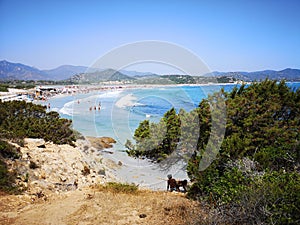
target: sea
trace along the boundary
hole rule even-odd
[[[144,120],[148,120],[152,122],[157,122],[163,117],[164,113],[174,107],[178,113],[180,109],[190,111],[197,107],[202,99],[222,88],[226,91],[230,91],[239,84],[229,84],[217,85],[214,84],[210,85],[188,86],[168,86],[140,87],[128,88],[114,87],[101,91],[95,91],[87,93],[81,93],[70,95],[56,96],[43,103],[51,106],[50,110],[57,111],[61,117],[73,120],[73,128],[81,133],[85,136],[101,137],[105,136],[114,138],[117,142],[109,152],[100,152],[104,158],[112,160],[117,164],[122,165],[118,168],[111,171],[121,182],[133,183],[142,187],[149,188],[155,190],[162,190],[166,189],[166,183],[167,175],[171,173],[174,178],[179,180],[188,179],[186,171],[186,167],[187,163],[186,159],[179,160],[176,164],[171,163],[163,166],[146,159],[134,158],[128,156],[126,152],[125,144],[127,140],[133,141],[133,135],[140,122]],[[300,82],[289,82],[288,86],[295,90],[300,87]]]

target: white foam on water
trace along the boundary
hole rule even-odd
[[[51,108],[51,111],[59,112],[59,108]]]
[[[63,108],[60,109],[59,112],[66,115],[71,116],[73,116],[73,111],[74,101],[70,101],[70,102],[65,103],[63,107]]]
[[[141,106],[139,107],[148,106],[146,104],[140,103],[136,103],[132,106]]]

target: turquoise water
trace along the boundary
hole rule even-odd
[[[99,92],[95,92],[86,94],[79,94],[71,96],[57,97],[53,98],[48,101],[51,104],[52,110],[58,111],[62,117],[74,120],[73,121],[74,128],[85,135],[98,136],[111,136],[117,139],[122,143],[124,136],[130,138],[138,125],[143,120],[148,119],[151,121],[158,121],[166,111],[173,107],[178,111],[182,108],[189,111],[195,108],[203,98],[223,87],[226,90],[231,90],[234,85],[227,85],[221,86],[213,85],[211,86],[193,86],[171,87],[142,88],[138,89],[122,89]],[[99,102],[101,105],[101,111],[98,110]],[[96,111],[94,108],[96,106]]]
[[[151,121],[158,121],[166,111],[173,107],[178,111],[182,108],[189,111],[195,108],[203,98],[206,98],[210,94],[223,88],[228,92],[236,85],[231,84],[229,85],[184,86],[170,87],[166,86],[151,88],[119,89],[115,89],[84,94],[78,94],[71,96],[57,97],[53,98],[48,101],[51,105],[51,109],[59,112],[62,117],[72,119],[74,128],[86,136],[107,136],[112,137],[118,141],[112,150],[115,154],[104,154],[103,156],[116,162],[121,161],[123,165],[121,169],[115,171],[115,175],[125,182],[132,182],[155,189],[165,189],[165,181],[161,181],[170,173],[177,179],[187,179],[185,168],[186,162],[182,161],[175,165],[166,168],[162,168],[146,160],[134,159],[127,156],[124,145],[127,139],[131,140],[135,130],[141,121],[148,119]],[[300,88],[300,83],[287,83],[291,88]],[[97,109],[100,104],[102,109]]]

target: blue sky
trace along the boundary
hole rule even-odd
[[[269,1],[265,0],[239,1],[175,1],[117,1],[113,0],[97,1],[67,1],[59,1],[55,0],[47,1],[32,1],[0,0],[0,59],[22,63],[42,69],[53,68],[65,64],[88,66],[98,58],[112,49],[130,42],[149,40],[159,40],[174,43],[191,50],[205,62],[211,70],[226,71],[251,71],[269,69],[300,68],[300,1],[284,0],[286,1],[277,0]]]

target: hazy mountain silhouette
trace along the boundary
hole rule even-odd
[[[26,65],[19,63],[14,63],[4,60],[0,62],[0,79],[3,80],[75,80],[85,82],[117,81],[120,80],[130,80],[150,78],[160,77],[159,75],[149,72],[128,71],[124,70],[117,71],[110,69],[104,69],[90,68],[83,66],[64,65],[53,69],[46,70],[42,70]],[[249,72],[237,71],[239,72],[219,72],[217,71],[203,75],[205,77],[232,77],[239,80],[248,81],[257,81],[267,79],[265,78],[280,80],[284,79],[288,81],[300,81],[300,70],[288,68],[280,71],[268,70]]]

